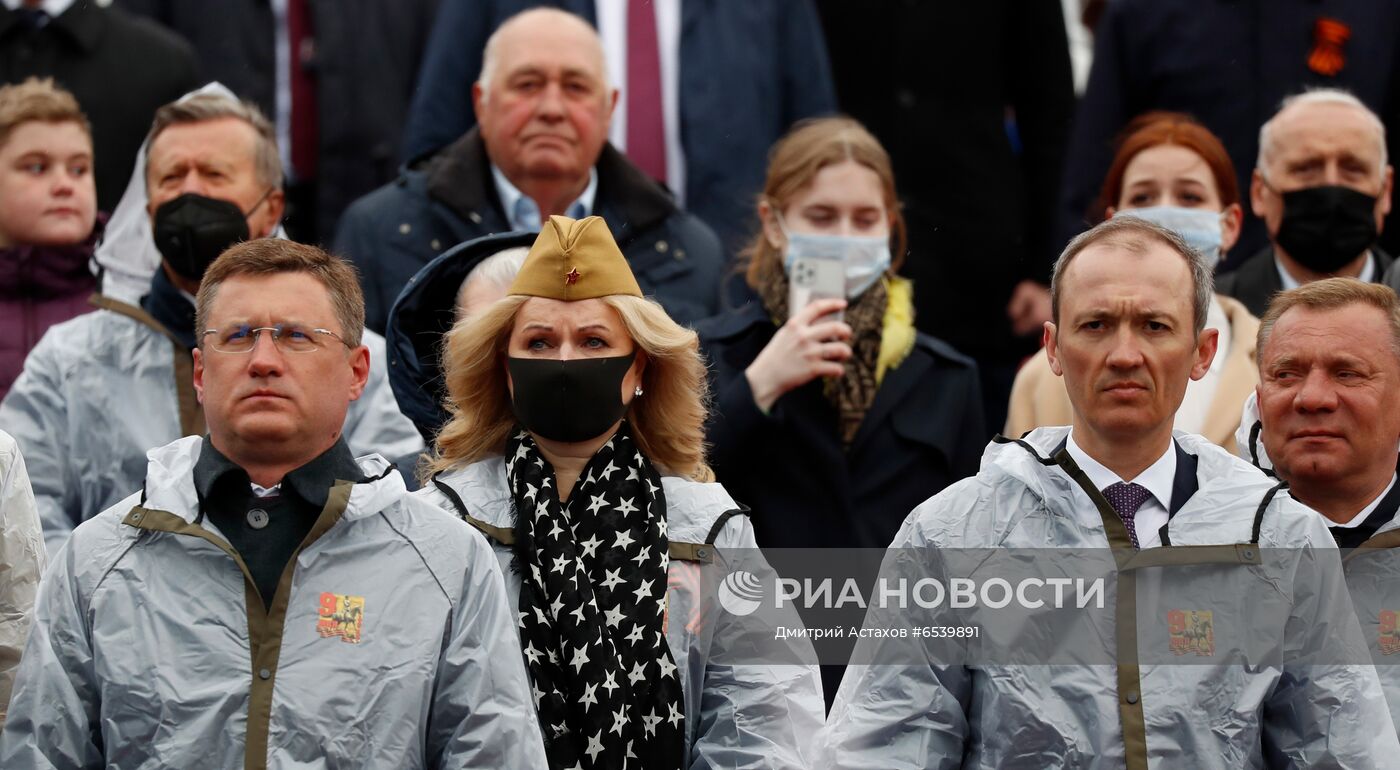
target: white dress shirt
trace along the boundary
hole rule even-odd
[[[1287,270],[1276,253],[1274,257],[1276,268],[1280,276],[1282,286],[1285,291],[1299,288],[1300,284]],[[1368,249],[1367,260],[1357,278],[1363,282],[1373,282],[1377,271],[1376,258],[1373,252]]]
[[[679,99],[681,0],[653,0],[657,28],[657,41],[661,74],[663,121],[666,150],[667,185],[676,197],[678,205],[683,206],[686,177],[685,160],[680,136]],[[599,33],[603,43],[606,67],[613,86],[619,90],[619,99],[612,117],[609,139],[615,148],[626,152],[627,120],[627,0],[594,0]]]
[[[1169,509],[1177,464],[1175,440],[1171,441],[1165,453],[1149,467],[1133,479],[1123,479],[1089,455],[1076,443],[1072,429],[1066,443],[1066,450],[1096,488],[1101,491],[1115,483],[1135,483],[1147,489],[1151,495],[1141,506],[1134,516],[1135,530],[1141,549],[1161,546],[1159,529],[1169,521]],[[1101,522],[1098,512],[1093,510],[1093,521]]]

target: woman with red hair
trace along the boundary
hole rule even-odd
[[[1127,126],[1099,196],[1104,218],[1135,215],[1171,229],[1216,264],[1239,237],[1243,215],[1234,168],[1220,140],[1196,120],[1182,113],[1152,112],[1138,118]],[[1259,322],[1240,302],[1217,293],[1208,311],[1206,327],[1220,329],[1219,350],[1206,376],[1189,384],[1175,422],[1176,429],[1200,434],[1232,452],[1235,448],[1234,433],[1240,418],[1240,407],[1257,382],[1255,338]],[[1004,434],[1016,437],[1035,427],[1070,424],[1073,412],[1062,380],[1052,374],[1046,356],[1036,355],[1021,368],[1013,387]]]

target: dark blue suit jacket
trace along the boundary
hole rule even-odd
[[[511,231],[492,180],[488,156],[478,131],[473,130],[426,163],[403,171],[398,179],[359,199],[346,210],[338,226],[334,250],[357,266],[365,295],[366,327],[383,334],[389,313],[404,286],[416,273],[444,251],[460,243]],[[719,308],[719,288],[725,260],[717,237],[699,218],[677,209],[671,196],[609,145],[605,145],[596,164],[598,186],[592,213],[604,218],[644,293],[657,300],[677,323],[690,324],[713,315]]]
[[[798,119],[832,112],[836,105],[828,59],[819,21],[810,0],[682,0],[679,85],[681,135],[686,161],[685,207],[715,229],[730,252],[756,231],[755,197],[762,187],[770,145]],[[404,138],[405,160],[412,160],[453,142],[476,124],[469,93],[480,72],[484,46],[489,35],[504,21],[529,6],[556,5],[597,24],[593,0],[458,0],[442,4],[423,63]]]

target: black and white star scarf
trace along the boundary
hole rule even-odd
[[[684,709],[679,675],[665,636],[665,602],[669,561],[665,499],[659,474],[638,449],[625,423],[587,464],[566,505],[559,503],[553,470],[527,432],[518,428],[506,447],[507,474],[517,514],[515,548],[522,581],[518,608],[520,637],[551,765],[558,770],[640,768],[662,770],[681,767],[685,743]]]

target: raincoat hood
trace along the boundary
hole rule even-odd
[[[463,283],[472,270],[483,260],[506,249],[530,246],[538,236],[532,233],[506,233],[479,238],[452,247],[431,261],[406,283],[390,311],[385,332],[390,366],[389,382],[402,411],[416,426],[429,445],[450,417],[443,405],[447,395],[441,364],[442,338],[457,321],[457,297]]]
[[[93,256],[97,272],[101,277],[100,291],[105,295],[135,305],[149,290],[151,278],[160,266],[162,258],[155,244],[148,210],[149,198],[146,185],[145,173],[149,141],[149,135],[139,148],[128,185],[107,223],[104,235]],[[218,82],[211,82],[182,96],[177,102],[186,100],[198,95],[211,94],[237,99],[236,94]],[[285,238],[286,232],[279,224],[270,237]]]

